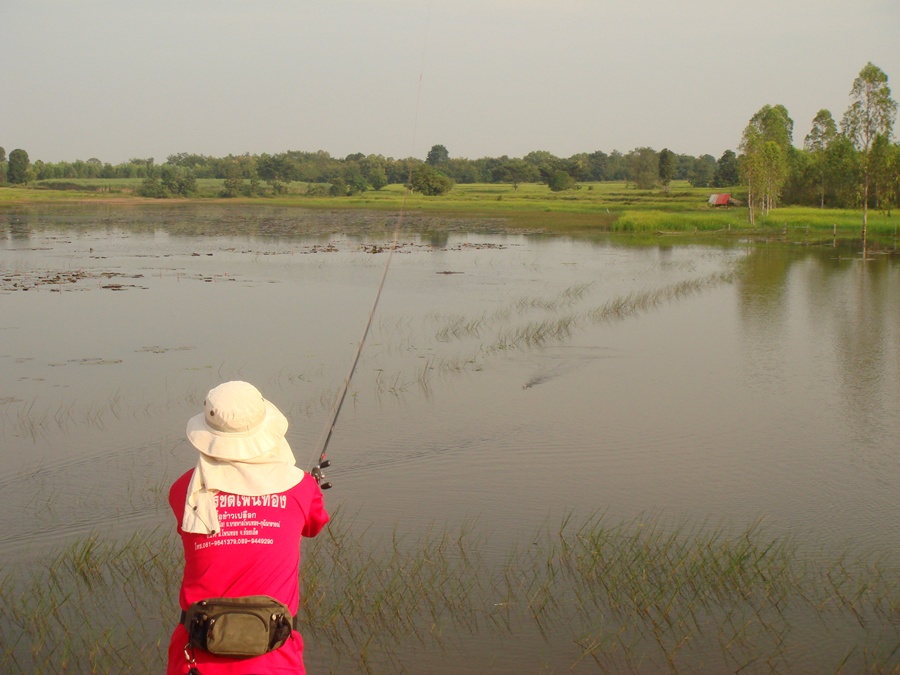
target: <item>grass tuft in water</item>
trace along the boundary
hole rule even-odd
[[[722,527],[671,524],[651,514],[618,523],[599,513],[581,520],[570,514],[505,553],[492,550],[489,537],[474,520],[453,528],[435,525],[413,535],[397,523],[388,536],[380,536],[338,508],[328,529],[304,547],[302,630],[312,656],[325,653],[334,672],[414,671],[424,654],[439,654],[443,663],[465,663],[468,652],[490,653],[497,645],[537,645],[525,661],[538,670],[599,669],[603,672],[900,672],[897,644],[898,572],[885,557],[806,555],[792,538],[768,535],[759,522],[737,531]],[[0,668],[7,673],[153,673],[162,671],[169,636],[176,620],[181,547],[169,530],[144,533],[121,542],[94,535],[29,565],[7,566],[0,583]]]

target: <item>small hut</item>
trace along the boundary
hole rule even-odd
[[[718,207],[741,206],[741,202],[733,198],[730,193],[723,193],[719,194],[715,193],[710,195],[708,202],[709,206]]]

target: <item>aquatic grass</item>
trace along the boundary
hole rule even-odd
[[[470,317],[463,314],[456,314],[445,317],[439,316],[434,316],[433,320],[440,321],[444,324],[435,333],[435,339],[440,342],[448,342],[452,339],[459,340],[463,338],[474,337],[478,337],[487,324],[488,320],[485,314],[475,317]]]
[[[384,370],[379,368],[375,370],[374,384],[376,397],[381,401],[385,394],[389,394],[396,398],[408,390],[411,383],[405,379],[401,373],[395,373],[391,375],[386,374]]]
[[[571,313],[539,320],[533,320],[517,326],[502,329],[491,344],[483,345],[483,351],[487,353],[517,349],[528,349],[567,339],[578,329],[588,323],[598,323],[626,319],[640,313],[652,310],[722,283],[730,283],[735,275],[735,271],[726,271],[697,278],[684,280],[670,285],[641,292],[631,293],[611,299],[601,306],[577,313]]]
[[[710,209],[705,211],[677,212],[658,210],[627,211],[618,217],[609,229],[613,232],[621,232],[634,233],[649,232],[661,235],[673,233],[696,233],[727,232],[740,229],[746,229],[742,221],[746,220],[746,214],[743,210],[739,212],[726,210],[717,211]]]
[[[119,543],[93,535],[42,559],[39,565],[28,565],[25,571],[10,565],[0,587],[0,601],[3,605],[0,629],[5,656],[1,664],[5,672],[39,673],[78,672],[153,672],[146,664],[159,663],[159,632],[162,628],[161,612],[173,600],[167,589],[175,587],[177,575],[176,550],[154,531]]]
[[[728,271],[711,274],[705,277],[685,280],[659,288],[640,292],[636,292],[614,298],[586,313],[589,319],[594,322],[602,322],[626,318],[636,314],[658,308],[665,304],[699,292],[706,288],[713,287],[722,283],[730,283],[735,277],[735,271]]]
[[[425,357],[420,368],[417,372],[417,376],[416,380],[420,391],[426,399],[430,397],[431,393],[431,376],[435,368],[435,355],[430,355]]]
[[[570,286],[560,291],[554,296],[549,298],[543,297],[526,297],[520,298],[512,303],[512,307],[517,313],[522,314],[534,309],[539,309],[552,311],[571,306],[576,302],[582,299],[587,290],[593,286],[595,282],[585,282]]]
[[[50,433],[67,432],[77,428],[104,430],[110,423],[121,422],[127,415],[155,417],[161,409],[165,410],[188,403],[196,403],[196,394],[190,391],[178,396],[171,396],[153,407],[143,399],[143,392],[135,390],[127,394],[115,387],[104,401],[78,397],[60,401],[54,406],[43,401],[40,396],[26,400],[16,400],[2,406],[3,414],[0,418],[0,424],[9,425],[4,430],[17,435],[21,434],[35,441]],[[119,361],[111,360],[88,359],[76,363],[103,363],[113,365]]]
[[[514,349],[538,347],[552,341],[559,341],[570,337],[578,322],[578,315],[570,314],[564,316],[550,319],[530,321],[523,325],[504,330],[499,333],[494,344],[488,348],[488,351],[501,351]]]
[[[302,620],[304,637],[344,671],[378,672],[412,669],[418,654],[436,650],[447,659],[461,646],[505,641],[534,632],[542,639],[546,670],[576,669],[588,663],[604,672],[790,671],[900,673],[897,643],[898,569],[881,555],[825,554],[788,536],[769,535],[758,521],[736,530],[723,525],[672,523],[653,513],[618,522],[602,512],[581,518],[570,512],[557,522],[548,521],[524,546],[487,554],[490,537],[474,520],[451,527],[435,524],[412,533],[397,522],[385,536],[338,508],[325,532],[304,544]],[[0,668],[9,673],[89,672],[104,673],[159,673],[177,610],[175,599],[180,573],[180,544],[167,527],[116,540],[95,534],[26,564],[5,564],[0,584]],[[805,626],[811,626],[823,649],[808,641]]]

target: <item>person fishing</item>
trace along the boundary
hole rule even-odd
[[[318,481],[295,465],[294,455],[285,437],[288,419],[248,382],[228,381],[208,391],[202,411],[187,422],[187,439],[199,451],[198,464],[175,481],[168,496],[183,546],[184,567],[179,596],[181,616],[169,642],[167,675],[304,674],[302,637],[295,628],[300,599],[299,574],[301,537],[315,537],[329,521]]]

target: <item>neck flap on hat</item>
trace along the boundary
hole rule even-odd
[[[298,484],[306,474],[295,463],[295,459],[287,441],[283,437],[273,451],[244,461],[229,461],[216,459],[201,452],[188,486],[181,528],[186,532],[211,535],[217,534],[220,529],[215,497],[220,492],[250,496],[259,496],[284,492]]]

